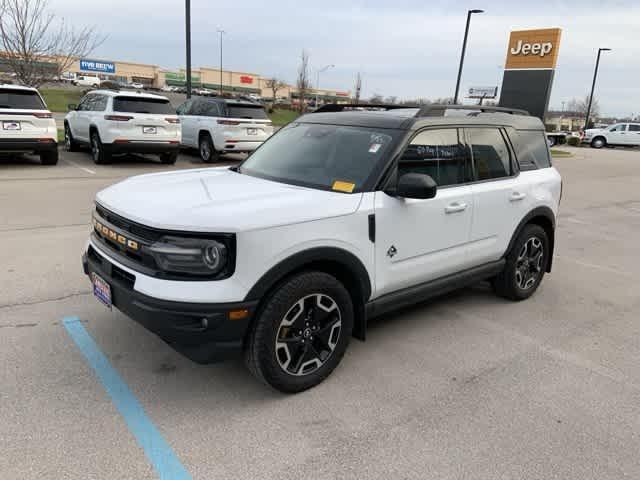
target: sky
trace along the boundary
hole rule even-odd
[[[376,94],[404,99],[451,97],[454,91],[467,9],[485,9],[485,14],[473,14],[461,86],[462,93],[470,86],[492,86],[501,82],[509,32],[518,29],[559,27],[563,30],[550,107],[559,110],[574,97],[584,97],[590,90],[597,49],[605,46],[613,50],[602,55],[596,91],[602,114],[617,116],[640,115],[640,5],[639,1],[591,0],[574,1],[546,0],[521,2],[494,0],[457,1],[411,0],[317,0],[312,2],[277,0],[192,0],[192,63],[194,67],[219,65],[219,38],[215,30],[222,28],[227,32],[223,41],[223,68],[279,77],[294,84],[302,48],[308,51],[314,84],[316,80],[315,70],[329,64],[336,66],[321,74],[320,87],[353,91],[357,72],[362,72],[363,98]],[[127,60],[173,68],[184,67],[185,43],[184,1],[180,0],[110,0],[106,2],[89,2],[77,0],[48,0],[51,12],[77,26],[93,25],[107,38],[92,57],[107,60]]]

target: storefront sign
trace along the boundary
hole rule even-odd
[[[254,79],[250,76],[240,76],[240,82],[243,84],[253,84]]]
[[[103,73],[110,74],[115,74],[116,70],[115,68],[115,64],[112,62],[99,61],[86,59],[80,59],[80,70],[82,71]]]
[[[553,69],[556,65],[559,49],[561,34],[561,29],[557,28],[551,28],[547,29],[538,29],[532,30],[512,31],[509,40],[505,69]]]
[[[481,98],[488,99],[492,99],[496,97],[498,88],[496,85],[492,87],[470,87],[468,91],[468,98],[480,99]]]

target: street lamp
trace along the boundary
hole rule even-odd
[[[593,78],[592,85],[586,116],[584,130],[585,131],[588,129],[590,113],[591,113],[592,103],[596,81],[599,65],[601,54],[601,52],[606,51],[611,51],[611,48],[599,48],[598,51]]]
[[[186,42],[186,94],[187,98],[191,98],[191,31],[190,8],[190,0],[185,0],[185,20]]]
[[[222,67],[223,65],[223,35],[227,33],[227,32],[222,29],[218,29],[217,32],[219,33],[220,37],[220,77],[219,94],[222,98],[222,93],[223,73]]]
[[[331,68],[335,67],[335,65],[334,64],[330,64],[325,66],[317,71],[316,91],[315,104],[316,108],[318,108],[318,92],[320,84],[320,73],[321,73]]]
[[[457,79],[455,92],[453,100],[453,104],[457,104],[461,78],[465,54],[468,35],[470,23],[471,15],[475,13],[484,13],[484,10],[477,9],[468,10],[466,25],[463,43],[460,61]]]

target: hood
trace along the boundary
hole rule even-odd
[[[602,132],[606,130],[607,129],[599,128],[593,128],[591,129],[587,129],[584,131],[586,136],[587,135]]]
[[[144,225],[161,229],[228,233],[265,228],[351,214],[358,208],[362,194],[347,194],[320,190],[284,184],[233,172],[226,167],[200,169],[143,175],[130,178],[99,192],[96,197],[97,202],[107,209],[125,218]]]

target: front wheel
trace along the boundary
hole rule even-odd
[[[492,283],[496,293],[505,298],[513,300],[523,300],[531,296],[537,289],[545,273],[550,254],[549,239],[544,229],[538,225],[528,224],[518,236],[507,256],[505,266],[502,272],[494,278]]]
[[[602,137],[597,137],[592,140],[591,145],[592,148],[597,148],[595,149],[603,148],[605,145],[606,147],[606,140]]]
[[[65,123],[64,128],[64,134],[65,150],[69,152],[73,152],[78,151],[78,145],[75,141],[71,132],[69,125]]]
[[[320,383],[332,372],[342,359],[351,337],[353,325],[353,306],[350,295],[342,284],[334,277],[322,272],[305,272],[290,278],[268,297],[259,311],[245,345],[245,361],[250,371],[263,382],[282,392],[295,393],[308,389]]]

